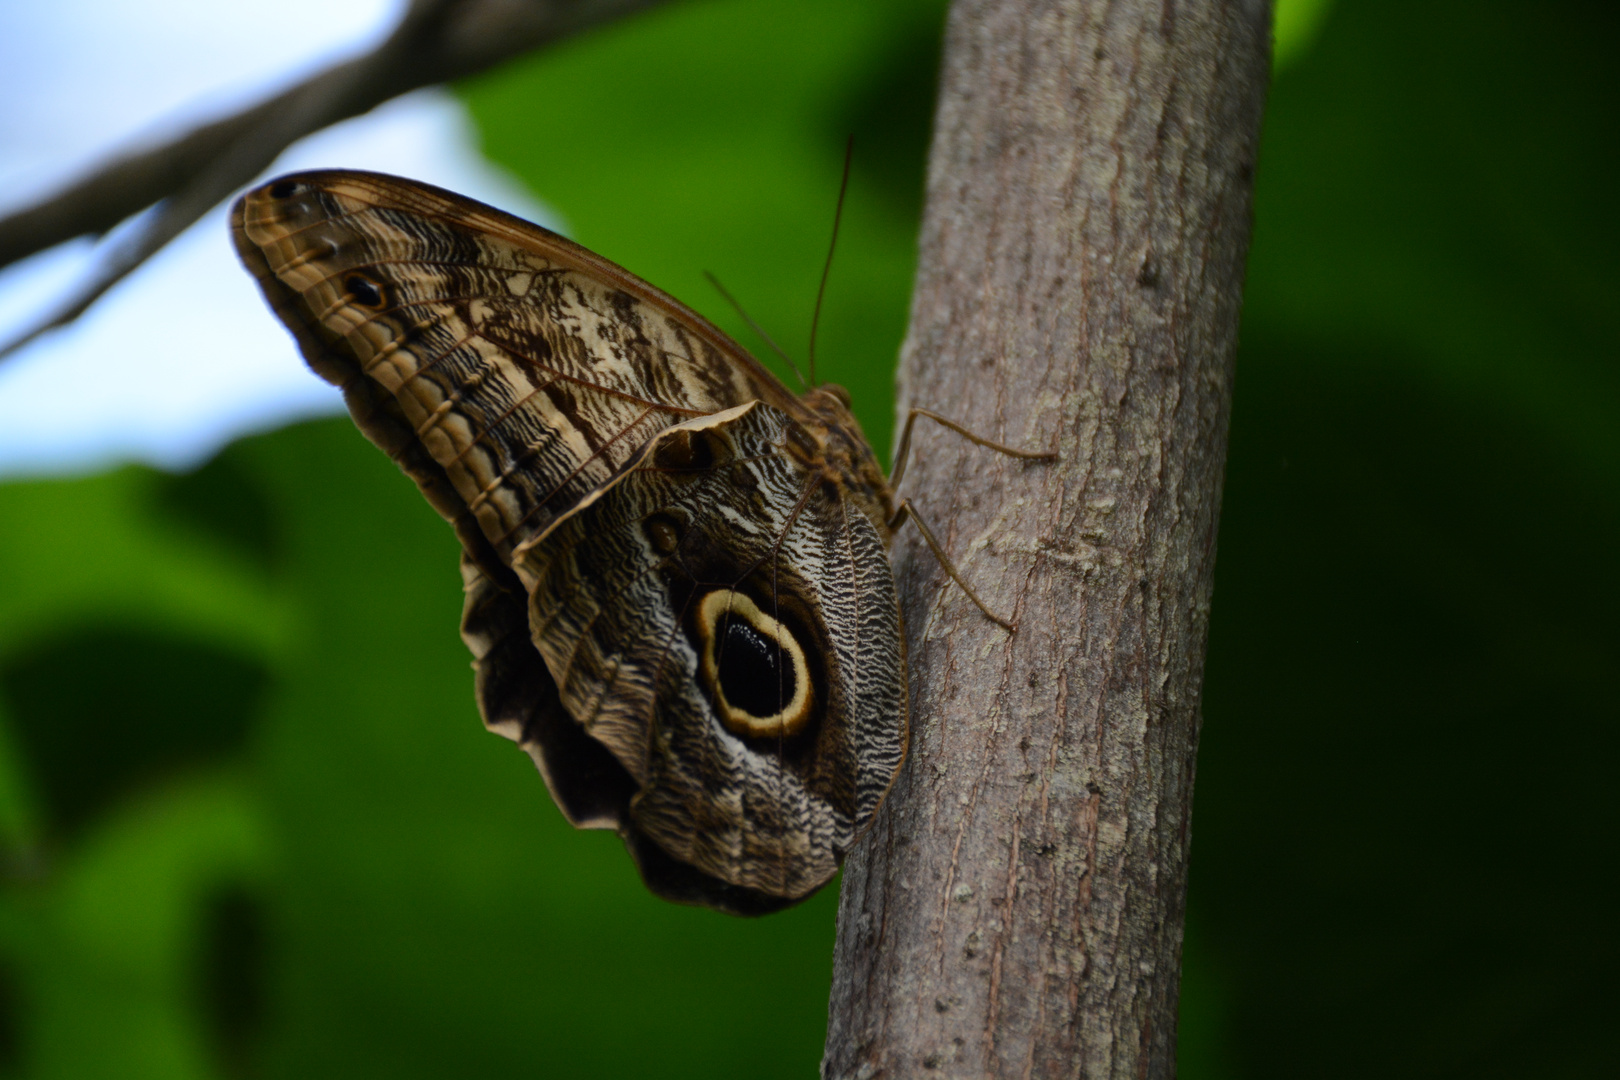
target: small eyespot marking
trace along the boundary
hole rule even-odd
[[[662,440],[654,455],[653,462],[656,468],[672,471],[704,471],[713,467],[717,459],[724,451],[724,444],[710,432],[699,430],[678,430]]]
[[[380,286],[360,274],[351,274],[344,281],[346,291],[353,297],[356,303],[369,308],[380,309],[384,304],[384,296]]]
[[[699,606],[698,622],[702,643],[702,675],[720,720],[732,733],[750,738],[789,737],[803,729],[812,717],[813,697],[808,666],[803,649],[787,626],[762,611],[748,595],[721,588],[705,595]]]
[[[296,181],[284,179],[271,184],[268,189],[269,196],[274,199],[285,199],[296,193],[300,186]]]
[[[673,553],[679,545],[681,531],[678,523],[667,514],[655,514],[645,521],[644,528],[649,541],[656,552],[666,555]]]

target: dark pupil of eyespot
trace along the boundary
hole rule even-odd
[[[354,298],[359,303],[365,306],[376,307],[382,304],[382,294],[376,285],[367,279],[358,275],[353,275],[345,281],[346,289]]]
[[[269,193],[272,198],[281,199],[289,197],[296,192],[298,186],[296,182],[288,180],[280,180],[270,186]]]
[[[755,716],[765,717],[776,714],[795,694],[795,675],[791,665],[786,663],[779,646],[741,617],[727,620],[719,645],[718,679],[727,702],[734,708]]]

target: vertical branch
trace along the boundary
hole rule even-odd
[[[824,1075],[841,1078],[945,1076],[1172,1076],[1199,697],[1257,133],[1268,72],[1268,0],[957,0],[950,18],[911,325],[901,364],[902,405],[934,407],[998,442],[1059,450],[1058,464],[1016,463],[934,427],[921,432],[908,488],[969,580],[1020,629],[1009,637],[951,587],[914,534],[897,540],[896,559],[910,637],[913,736],[908,765],[877,823],[846,865]]]

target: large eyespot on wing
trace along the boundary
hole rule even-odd
[[[514,567],[530,594],[530,631],[569,715],[610,752],[636,783],[626,838],[653,890],[672,895],[692,885],[646,852],[649,842],[685,875],[733,889],[729,899],[697,892],[702,903],[739,911],[738,895],[775,903],[799,900],[829,879],[886,792],[902,760],[906,740],[904,667],[897,602],[883,544],[869,519],[782,450],[794,420],[767,405],[755,403],[669,429],[653,439],[622,476],[514,554]]]
[[[245,195],[231,211],[236,250],[318,375],[342,387],[357,424],[419,483],[432,504],[454,524],[468,551],[495,578],[515,545],[536,534],[617,473],[651,435],[674,423],[759,398],[795,409],[795,399],[747,353],[696,313],[615,265],[538,226],[430,186],[376,174],[327,170],[283,177]]]
[[[722,724],[737,736],[754,739],[790,739],[801,733],[813,719],[815,696],[804,646],[790,627],[762,610],[747,593],[716,587],[697,600],[695,623],[701,648],[700,676],[710,702]]]

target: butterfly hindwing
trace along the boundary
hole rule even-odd
[[[633,779],[603,745],[589,736],[564,709],[552,677],[529,635],[527,598],[521,593],[500,588],[464,555],[462,565],[466,593],[461,636],[474,655],[475,693],[486,727],[520,745],[531,756],[560,810],[575,827],[624,830],[627,806],[636,789]]]
[[[872,523],[786,451],[794,419],[760,402],[668,428],[650,441],[625,474],[515,553],[514,565],[530,594],[530,630],[569,714],[619,761],[639,787],[629,809],[630,825],[679,860],[719,879],[771,897],[800,898],[829,878],[885,793],[905,751],[904,688],[898,609],[881,539]]]

